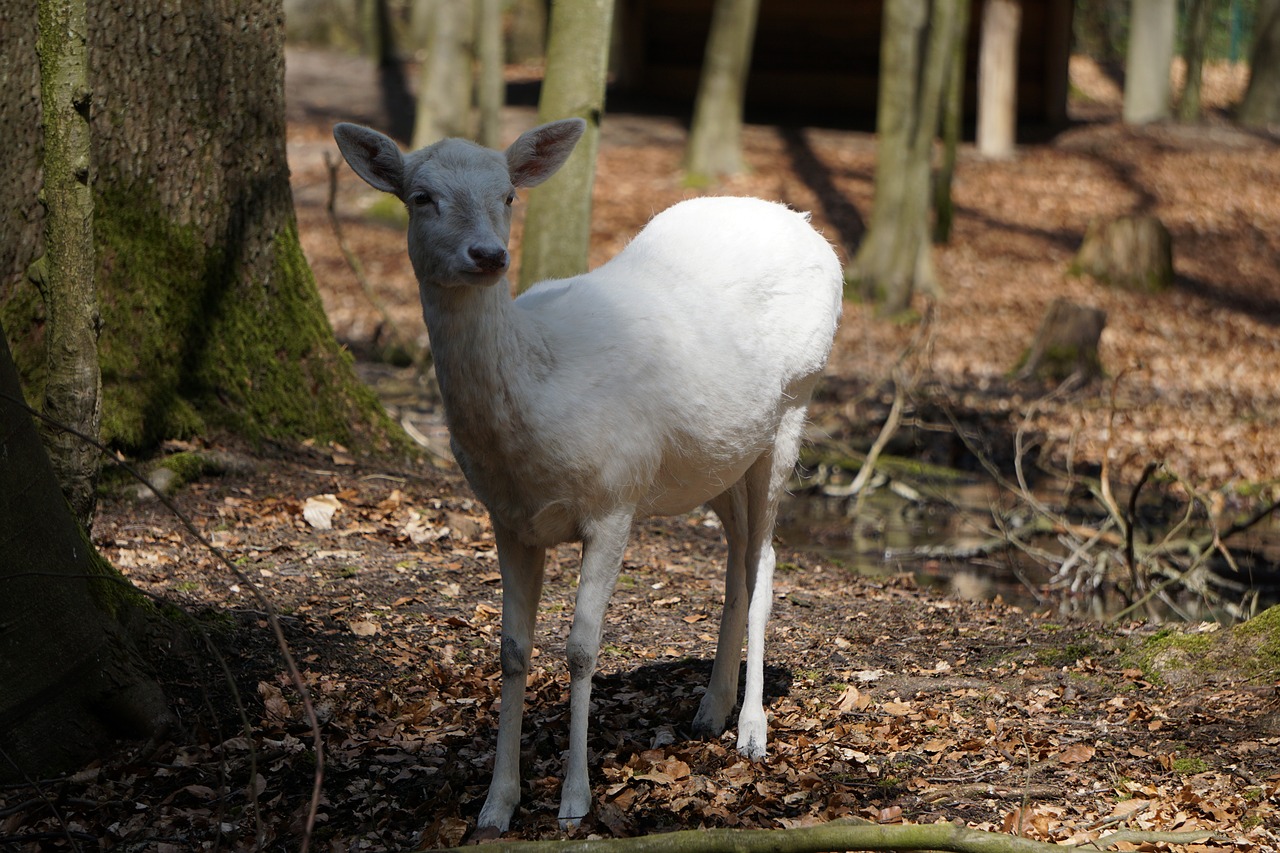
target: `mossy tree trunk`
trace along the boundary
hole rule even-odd
[[[522,249],[520,283],[522,289],[545,279],[566,277],[587,271],[590,237],[591,201],[603,110],[614,0],[561,0],[552,6],[546,73],[539,101],[539,121],[544,122],[575,116],[587,121],[587,130],[563,168],[547,182],[530,191]]]
[[[144,621],[147,611],[136,592],[98,555],[72,516],[30,415],[19,404],[22,394],[6,340],[0,326],[0,484],[0,647],[0,785],[45,777],[79,767],[119,738],[139,739],[158,735],[170,722],[162,692],[148,670],[128,628]]]
[[[684,166],[691,183],[706,183],[718,176],[737,174],[744,169],[741,138],[746,87],[760,0],[716,0],[713,10],[711,27],[705,52]]]
[[[87,45],[87,18],[85,0],[40,0],[38,42],[44,139],[42,199],[45,211],[45,254],[32,266],[31,277],[44,297],[49,319],[46,352],[46,378],[42,408],[53,419],[91,437],[98,437],[101,414],[101,380],[97,349],[99,316],[95,283],[90,118],[91,97]],[[95,508],[95,488],[99,466],[97,451],[70,432],[46,425],[42,433],[58,480],[77,520],[88,528]]]
[[[953,52],[953,40],[960,37],[957,4],[949,0],[890,0],[885,4],[877,117],[877,159],[874,200],[870,226],[848,275],[868,298],[882,299],[882,310],[890,315],[908,309],[915,292],[937,293],[938,287],[932,262],[929,223],[932,196],[930,184],[932,147],[938,130],[942,94]]]
[[[94,93],[92,130],[97,278],[102,324],[99,347],[103,384],[102,437],[127,451],[149,448],[161,439],[219,428],[261,440],[361,443],[386,440],[388,424],[372,395],[355,379],[350,359],[335,342],[297,238],[284,144],[283,25],[280,0],[121,0],[88,5],[90,83]],[[47,379],[42,356],[51,318],[35,288],[20,273],[40,251],[41,210],[36,200],[42,144],[34,46],[25,34],[35,30],[35,8],[18,2],[6,8],[6,38],[0,41],[0,119],[8,129],[6,167],[0,181],[9,201],[0,213],[0,308],[29,398],[40,399]]]

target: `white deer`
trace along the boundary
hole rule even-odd
[[[477,826],[505,832],[520,799],[519,761],[523,707],[547,548],[566,541],[582,541],[580,578],[567,650],[570,679],[570,734],[559,818],[566,825],[581,821],[591,806],[586,747],[590,692],[606,612],[635,517],[683,513],[707,503],[723,524],[728,546],[725,600],[712,674],[692,727],[699,736],[720,736],[735,704],[744,633],[747,637],[746,687],[738,722],[737,750],[754,759],[766,755],[767,724],[763,704],[763,649],[775,561],[772,537],[779,497],[798,454],[808,401],[829,353],[841,308],[842,270],[831,247],[801,215],[779,204],[746,198],[703,198],[685,201],[656,216],[614,260],[583,276],[538,284],[513,301],[505,278],[512,203],[517,189],[541,184],[565,162],[586,126],[572,118],[535,127],[502,153],[452,138],[403,156],[393,140],[375,131],[343,122],[333,132],[347,163],[371,186],[402,198],[409,211],[408,250],[417,278],[455,456],[492,518],[502,580],[501,699],[493,777]]]

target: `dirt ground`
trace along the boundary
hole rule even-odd
[[[910,578],[862,579],[795,542],[782,542],[765,675],[771,754],[758,764],[736,756],[732,731],[718,741],[691,740],[690,724],[709,671],[720,604],[721,534],[705,514],[639,523],[608,618],[590,738],[594,808],[577,835],[621,836],[700,827],[787,827],[851,816],[884,823],[949,821],[1043,840],[1085,842],[1119,829],[1216,833],[1118,845],[1124,850],[1280,851],[1280,709],[1275,678],[1164,683],[1143,662],[1156,629],[1136,622],[1107,628],[995,603],[968,603],[917,588]],[[105,500],[93,536],[105,555],[141,588],[193,613],[211,642],[206,662],[167,675],[181,725],[172,740],[145,754],[134,750],[33,791],[0,789],[0,850],[99,849],[297,849],[317,760],[313,735],[270,633],[256,584],[277,612],[320,719],[325,766],[313,850],[386,850],[460,843],[472,829],[488,784],[497,719],[500,592],[492,534],[483,510],[450,468],[363,462],[337,447],[234,455],[235,463],[180,490],[176,502],[240,570],[235,577],[185,535],[165,507],[120,492]],[[956,238],[936,256],[946,295],[927,326],[889,323],[850,303],[815,418],[818,438],[857,443],[883,418],[891,369],[913,336],[926,340],[906,357],[914,411],[941,400],[1003,442],[1025,421],[1055,464],[1096,469],[1107,459],[1119,483],[1160,459],[1188,485],[1238,500],[1240,481],[1275,484],[1280,460],[1276,325],[1280,318],[1280,149],[1273,138],[1234,131],[1216,116],[1203,128],[1125,129],[1114,122],[1117,95],[1089,65],[1073,68],[1079,124],[1001,164],[961,155]],[[325,212],[333,120],[380,121],[374,70],[347,56],[290,52],[290,148],[303,240],[336,331],[358,354],[372,351],[393,332],[425,344],[400,229],[362,216],[375,200],[343,167],[338,202],[346,233],[391,321],[383,319],[339,255]],[[777,197],[809,211],[847,259],[870,212],[875,140],[858,132],[752,126],[745,136],[752,172],[713,191]],[[572,614],[577,550],[562,546],[550,558],[526,713],[523,796],[510,838],[557,838],[556,804],[567,731],[567,670],[562,653]],[[617,114],[607,118],[598,179],[594,263],[609,257],[652,213],[689,194],[677,171],[684,127],[669,117]],[[1063,272],[1090,219],[1138,209],[1156,212],[1173,231],[1178,282],[1159,297],[1115,292]],[[1047,392],[1004,378],[1057,294],[1106,309],[1105,383],[1028,406]],[[389,405],[435,442],[439,418],[412,388]],[[1209,88],[1210,103],[1229,103],[1241,81],[1222,73]],[[535,121],[530,107],[509,109],[510,136]],[[237,722],[223,663],[233,674],[246,722]],[[412,387],[404,371],[368,368]]]

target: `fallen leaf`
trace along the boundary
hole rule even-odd
[[[310,526],[319,530],[328,530],[332,528],[332,519],[334,515],[343,505],[334,494],[323,494],[309,497],[304,504],[302,511],[303,517]]]

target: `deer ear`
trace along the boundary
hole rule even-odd
[[[403,185],[403,158],[397,145],[388,137],[374,130],[349,123],[339,123],[333,128],[334,137],[344,157],[354,171],[374,188],[399,196]]]
[[[520,136],[506,151],[509,172],[513,185],[517,187],[532,187],[542,183],[550,177],[564,164],[586,129],[586,121],[577,117],[548,123],[532,129]]]

